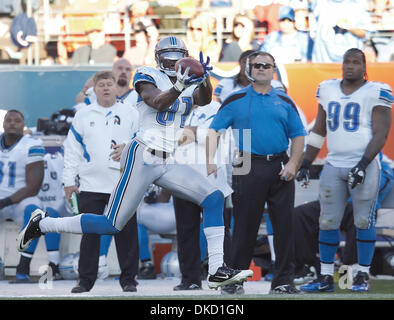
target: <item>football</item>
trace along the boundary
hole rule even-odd
[[[178,71],[179,65],[182,64],[182,71],[186,70],[184,69],[190,66],[189,75],[190,76],[194,74],[196,78],[203,76],[204,72],[204,70],[202,64],[197,60],[188,56],[177,61],[175,65],[175,70]]]

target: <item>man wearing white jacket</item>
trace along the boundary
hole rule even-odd
[[[108,70],[96,73],[93,79],[95,93],[98,99],[87,107],[80,110],[76,113],[71,127],[64,145],[65,151],[64,161],[63,180],[65,188],[66,199],[70,199],[71,194],[75,192],[79,193],[79,211],[84,212],[102,214],[112,191],[120,177],[120,156],[125,145],[134,135],[138,127],[138,111],[129,104],[116,101],[116,84],[114,75]],[[122,231],[115,236],[115,240],[119,263],[121,269],[120,284],[124,291],[136,291],[136,283],[134,278],[138,270],[138,244],[136,220],[134,216],[128,223]],[[79,265],[79,283],[72,289],[72,293],[79,293],[88,291],[92,288],[97,277],[100,243],[100,235],[92,234],[84,234],[81,241]],[[76,184],[77,176],[79,177],[79,188]]]

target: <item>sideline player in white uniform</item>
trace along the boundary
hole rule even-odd
[[[45,154],[44,159],[44,177],[38,196],[42,205],[42,209],[46,211],[52,217],[57,217],[70,216],[71,212],[65,199],[65,195],[62,182],[62,174],[64,163],[63,154],[59,151],[53,154],[49,153]],[[47,233],[45,236],[45,241],[48,253],[49,267],[51,268],[52,274],[54,280],[62,279],[59,269],[60,255],[59,251],[60,243],[60,233]],[[47,271],[47,277],[51,276]]]
[[[29,135],[23,135],[23,132],[25,123],[23,114],[17,110],[9,110],[5,115],[3,124],[4,132],[0,137],[0,214],[2,220],[11,219],[19,225],[23,226],[27,224],[32,212],[42,205],[37,195],[40,189],[44,174],[44,164],[43,159],[45,151],[41,140],[33,138]],[[29,282],[30,262],[39,239],[36,239],[22,254],[16,272],[16,278],[11,282]]]
[[[307,185],[309,178],[309,168],[324,143],[324,137],[327,136],[328,155],[320,178],[319,197],[321,208],[319,223],[319,247],[321,266],[321,276],[312,283],[301,286],[301,290],[309,292],[332,292],[334,288],[333,280],[334,266],[334,257],[340,241],[340,234],[339,229],[347,199],[352,198],[357,236],[358,260],[358,272],[353,282],[352,291],[359,292],[369,291],[369,269],[374,253],[376,235],[375,230],[375,208],[378,196],[380,164],[378,154],[385,144],[391,125],[391,108],[393,101],[392,90],[387,84],[365,80],[366,66],[365,55],[360,49],[351,48],[344,54],[342,67],[343,79],[335,79],[324,81],[320,84],[317,93],[319,105],[315,124],[308,138],[308,143],[301,168],[296,179]]]
[[[43,233],[56,231],[61,232],[115,234],[121,230],[134,213],[148,187],[152,182],[168,190],[175,195],[195,202],[203,208],[204,230],[208,242],[209,266],[208,287],[215,288],[231,283],[243,282],[254,273],[250,270],[234,270],[223,265],[223,248],[224,230],[222,213],[224,202],[223,194],[209,180],[187,165],[177,164],[170,156],[174,150],[177,142],[177,133],[182,127],[193,105],[206,105],[211,101],[212,89],[209,78],[209,58],[204,62],[201,53],[200,61],[204,68],[205,75],[199,79],[193,75],[189,76],[189,68],[181,67],[175,72],[175,62],[189,54],[185,45],[179,38],[171,36],[162,39],[156,44],[155,52],[158,68],[144,67],[137,69],[133,83],[139,95],[137,106],[140,113],[140,126],[136,136],[126,147],[122,155],[121,163],[123,173],[111,196],[108,207],[104,215],[82,214],[76,217],[70,217],[53,219],[45,216],[44,212],[38,210],[32,215],[29,225],[22,230],[18,238],[18,250],[23,251],[29,244],[31,240]]]

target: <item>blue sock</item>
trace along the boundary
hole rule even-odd
[[[102,235],[100,238],[100,254],[98,255],[103,256],[103,255],[107,256],[108,255],[109,247],[110,247],[113,236],[114,235]]]
[[[53,233],[46,233],[44,237],[45,237],[45,241],[47,250],[50,251],[58,251],[60,246],[60,235],[61,234],[52,232]],[[53,218],[57,218],[59,217],[59,213],[55,210],[51,208],[47,208],[46,211],[49,215],[49,216]]]
[[[108,220],[106,216],[102,215],[92,214],[87,214],[89,213],[85,214],[82,214],[80,220],[82,232],[84,234],[88,233],[99,234],[115,234],[119,232],[119,230],[115,228],[110,220]]]
[[[139,251],[139,257],[141,261],[149,260],[151,259],[151,255],[149,249],[149,239],[147,230],[145,226],[141,224],[138,224],[138,231]]]
[[[223,215],[224,203],[224,199],[223,195],[221,191],[217,190],[206,197],[200,205],[203,209],[203,224],[204,228],[211,227],[224,226]]]
[[[320,230],[319,233],[319,245],[320,261],[327,264],[334,263],[335,255],[337,251],[339,245],[340,239],[340,233],[339,229],[335,230]]]
[[[24,222],[22,228],[23,229],[27,224],[31,216],[31,213],[37,209],[39,209],[39,207],[35,205],[31,204],[26,206],[24,212]],[[25,251],[25,253],[29,254],[33,254],[34,253],[39,240],[39,238],[37,238],[33,240],[29,246]]]
[[[266,224],[267,231],[267,235],[273,235],[273,229],[271,221],[269,217],[269,214],[268,213],[264,213],[263,216],[265,220]]]
[[[205,259],[207,252],[207,242],[203,229],[203,223],[201,223],[200,226],[200,245],[201,259],[202,263]]]
[[[374,255],[376,236],[376,231],[375,226],[372,226],[368,229],[362,229],[356,228],[357,242],[358,261],[361,266],[370,266]]]

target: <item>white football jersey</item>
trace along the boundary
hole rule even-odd
[[[10,196],[18,190],[26,186],[26,166],[31,163],[38,161],[42,161],[45,154],[45,151],[42,140],[34,138],[29,135],[25,135],[15,144],[8,148],[5,148],[4,143],[4,137],[2,134],[0,137],[0,198],[4,198]]]
[[[137,133],[136,138],[146,144],[149,148],[172,153],[177,145],[177,141],[180,136],[186,120],[194,104],[193,93],[197,86],[193,85],[183,91],[173,105],[166,110],[161,112],[149,106],[139,97],[137,101],[137,109],[140,115],[139,130]],[[136,72],[133,81],[134,88],[137,82],[150,82],[163,92],[173,87],[173,84],[168,76],[163,72],[151,67],[140,67]]]
[[[366,148],[372,137],[372,111],[375,106],[383,106],[391,108],[393,101],[392,90],[387,84],[369,81],[353,93],[349,95],[344,94],[341,88],[341,79],[330,79],[322,82],[319,86],[316,95],[319,103],[326,112],[327,142],[328,154],[326,159],[332,166],[349,168],[356,165],[362,157]]]
[[[62,183],[62,175],[64,163],[64,159],[62,154],[59,151],[54,154],[47,153],[44,157],[44,179],[40,190],[38,195],[45,209],[49,207],[55,210],[59,211],[64,208],[65,202],[65,198],[64,189]]]

